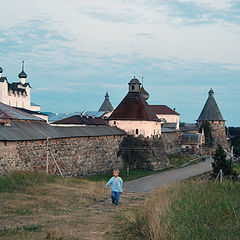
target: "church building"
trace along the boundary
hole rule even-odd
[[[115,126],[125,131],[129,134],[136,136],[141,135],[145,137],[159,137],[161,134],[161,122],[153,111],[143,95],[140,87],[141,83],[134,77],[129,83],[129,92],[113,112],[107,120],[110,126]]]
[[[19,81],[10,83],[8,82],[7,78],[2,76],[3,70],[0,66],[0,102],[8,105],[13,107],[22,108],[32,111],[40,111],[40,106],[36,105],[31,105],[31,100],[30,89],[31,87],[28,81],[26,83],[27,75],[24,70],[24,60],[22,63],[22,71],[19,73],[18,78],[19,76]]]

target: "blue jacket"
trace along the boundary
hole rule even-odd
[[[121,177],[118,177],[117,181],[116,178],[113,176],[107,183],[105,187],[108,188],[111,183],[111,191],[120,192],[122,192],[122,189],[123,181]]]

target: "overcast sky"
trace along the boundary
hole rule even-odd
[[[135,76],[140,79],[144,76],[144,86],[150,95],[148,102],[152,104],[165,104],[181,113],[181,122],[194,122],[198,117],[208,96],[209,89],[213,88],[218,105],[228,126],[240,126],[240,86],[239,82],[240,66],[240,0],[234,0],[97,0],[0,0],[1,11],[0,34],[0,65],[4,70],[3,75],[8,77],[8,82],[19,81],[17,76],[21,69],[21,61],[25,59],[25,71],[28,75],[27,79],[32,87],[31,96],[32,102],[40,104],[43,111],[62,112],[72,112],[86,110],[98,110],[104,99],[105,92],[108,91],[112,104],[115,108],[128,92],[128,82]]]

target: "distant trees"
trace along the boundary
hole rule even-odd
[[[231,147],[233,147],[233,153],[238,156],[240,156],[240,135],[232,138],[231,138],[230,142],[231,140]]]
[[[211,124],[207,121],[206,121],[202,123],[200,127],[200,131],[201,133],[203,128],[204,132],[205,140],[205,145],[209,147],[212,147],[214,142],[214,139],[212,133],[212,129]]]
[[[229,135],[234,137],[239,136],[240,136],[240,127],[228,127],[228,131]]]
[[[219,143],[218,145],[214,154],[213,153],[213,158],[214,162],[212,162],[213,173],[211,174],[212,178],[216,178],[221,168],[222,170],[223,176],[227,177],[228,178],[236,179],[237,178],[237,174],[233,169],[232,159],[228,160],[227,161],[226,156],[227,156],[223,148]]]

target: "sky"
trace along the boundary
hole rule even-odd
[[[166,104],[181,114],[180,121],[185,122],[194,122],[198,117],[207,99],[209,89],[213,88],[217,102],[227,126],[240,126],[240,86],[239,82],[240,70],[240,0],[101,0],[4,0],[0,0],[1,9],[0,38],[0,66],[4,69],[3,76],[7,76],[9,82],[16,82],[21,69],[21,61],[25,60],[25,71],[28,75],[27,81],[31,84],[31,101],[41,106],[41,111],[62,112],[73,112],[87,110],[98,110],[104,100],[104,94],[108,91],[113,108],[117,107],[128,91],[128,82],[135,76],[141,81],[143,75],[144,87],[150,95],[148,104]]]

